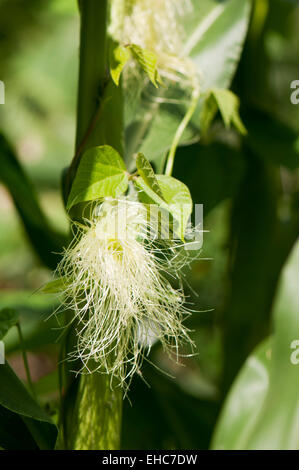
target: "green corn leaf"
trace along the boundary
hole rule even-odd
[[[243,448],[254,427],[267,392],[269,383],[269,371],[272,343],[270,338],[261,343],[250,356],[245,363],[230,391],[228,397],[222,410],[218,424],[215,431],[212,446],[215,449],[238,449]]]
[[[133,379],[130,393],[131,401],[135,406],[131,406],[128,400],[124,400],[122,427],[122,449],[140,449],[145,450],[165,448],[165,442],[169,442],[173,449],[207,449],[217,414],[217,402],[207,399],[195,398],[188,390],[184,390],[177,382],[145,362],[142,368],[142,381],[137,373]],[[171,425],[173,416],[175,416],[175,426]],[[147,407],[143,406],[146,401]],[[149,388],[146,383],[151,384]]]
[[[130,52],[126,47],[119,45],[116,46],[111,48],[110,57],[110,70],[111,76],[114,82],[118,87],[119,84],[120,76],[123,70],[123,69],[130,58],[131,56]]]
[[[0,165],[1,169],[0,176],[0,182],[4,184],[8,190],[12,198],[32,246],[43,263],[50,268],[54,270],[60,258],[60,253],[65,242],[65,237],[50,226],[49,222],[39,203],[37,196],[34,189],[23,168],[17,158],[13,149],[8,142],[4,135],[0,134]]]
[[[299,450],[299,429],[298,416],[299,398],[298,394],[299,380],[299,341],[298,290],[297,286],[299,253],[298,241],[289,260],[284,268],[274,309],[273,335],[270,339],[264,340],[248,358],[240,371],[229,392],[222,409],[212,442],[212,449],[247,450]]]
[[[121,195],[127,190],[128,184],[128,176],[124,162],[116,150],[106,144],[102,146],[94,147],[87,150],[82,157],[72,186],[67,205],[67,210],[81,202],[91,201],[107,197],[117,197]]]
[[[29,430],[20,415],[16,414],[1,406],[0,407],[0,444],[2,449],[9,450],[37,450],[39,449]]]
[[[0,366],[0,380],[1,384],[0,391],[0,406],[11,412],[12,416],[19,415],[22,419],[37,445],[41,449],[53,449],[57,438],[57,428],[46,413],[35,401],[30,395],[25,387],[12,370],[7,363]],[[7,428],[7,423],[1,421],[0,426],[0,437],[1,435],[2,427]],[[10,416],[8,412],[6,416]],[[2,444],[0,440],[0,447]]]

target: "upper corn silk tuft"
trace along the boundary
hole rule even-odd
[[[185,33],[182,23],[183,16],[192,11],[192,2],[189,0],[111,0],[111,16],[109,31],[112,37],[122,45],[131,44],[135,44],[156,54],[159,72],[163,79],[168,79],[174,82],[182,82],[184,86],[188,85],[193,88],[199,85],[194,64],[190,58],[184,55],[184,47]],[[127,80],[134,67],[131,63],[131,68],[126,76]]]

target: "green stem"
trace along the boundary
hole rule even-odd
[[[199,97],[199,92],[196,88],[192,94],[192,98],[190,106],[187,111],[176,132],[169,152],[167,158],[165,173],[167,176],[171,176],[173,169],[175,154],[181,138],[196,109]]]
[[[25,369],[28,386],[30,390],[33,397],[36,397],[34,386],[31,377],[30,370],[28,362],[27,355],[24,345],[24,341],[22,333],[21,326],[19,322],[17,322],[16,327],[17,327],[20,343],[22,354],[24,366]]]
[[[80,61],[75,155],[70,166],[66,181],[65,193],[68,193],[82,154],[87,149],[93,146],[109,144],[123,154],[123,112],[121,88],[115,86],[108,74],[108,58],[109,40],[106,33],[107,26],[108,0],[81,0],[80,5],[81,22],[80,45]],[[79,376],[76,382],[75,376],[66,370],[68,379],[67,393],[64,399],[65,406],[62,411],[62,421],[64,425],[65,442],[60,445],[75,450],[85,449],[89,450],[116,449],[120,447],[121,418],[122,410],[122,392],[120,388],[111,389],[111,376],[97,373]],[[75,338],[73,330],[73,340],[66,348],[65,355],[74,347]]]

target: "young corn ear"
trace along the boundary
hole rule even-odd
[[[152,343],[156,340],[160,340],[164,349],[172,358],[174,352],[177,356],[180,342],[190,342],[188,331],[182,322],[189,312],[184,305],[184,294],[182,288],[174,289],[168,279],[170,275],[180,281],[179,269],[183,266],[182,256],[178,256],[178,241],[166,240],[158,247],[157,241],[150,237],[151,229],[146,208],[142,203],[124,200],[107,200],[95,209],[88,227],[77,234],[77,239],[66,250],[58,269],[59,274],[67,280],[64,293],[64,306],[73,310],[77,334],[77,349],[71,353],[71,358],[81,361],[82,367],[80,373],[97,371],[109,374],[117,379],[122,387],[126,388],[133,374],[140,371],[142,360],[150,351]]]

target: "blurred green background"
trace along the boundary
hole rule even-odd
[[[290,83],[299,78],[299,8],[297,2],[282,0],[256,1],[242,57],[232,87],[241,99],[241,114],[249,134],[244,140],[233,130],[225,130],[220,118],[216,119],[208,136],[199,143],[179,149],[173,174],[190,186],[194,202],[204,204],[204,245],[200,260],[194,263],[187,275],[191,288],[189,294],[199,313],[193,314],[190,323],[199,354],[183,360],[185,367],[181,368],[169,362],[156,346],[151,359],[177,379],[171,379],[145,364],[144,373],[151,389],[138,378],[133,381],[130,397],[133,407],[126,401],[124,410],[123,443],[124,448],[208,448],[218,415],[226,395],[245,360],[258,344],[275,331],[273,318],[285,315],[298,315],[299,299],[298,294],[299,264],[298,260],[299,202],[299,107],[290,103]],[[33,185],[48,223],[60,234],[67,234],[68,222],[63,206],[60,189],[62,171],[69,164],[74,150],[79,34],[79,19],[76,2],[69,0],[0,0],[0,78],[6,85],[6,104],[0,106],[0,130],[9,142]],[[0,210],[0,307],[15,307],[20,313],[33,376],[40,398],[56,416],[58,399],[56,365],[58,348],[55,339],[60,333],[54,318],[44,322],[55,306],[55,299],[35,291],[51,278],[51,271],[42,264],[34,251],[12,199],[13,192],[8,183],[9,178],[0,163]],[[21,378],[25,377],[19,356],[16,332],[11,330],[5,339],[9,359]],[[282,283],[283,276],[288,276],[288,283]],[[224,438],[219,445],[225,447]]]

